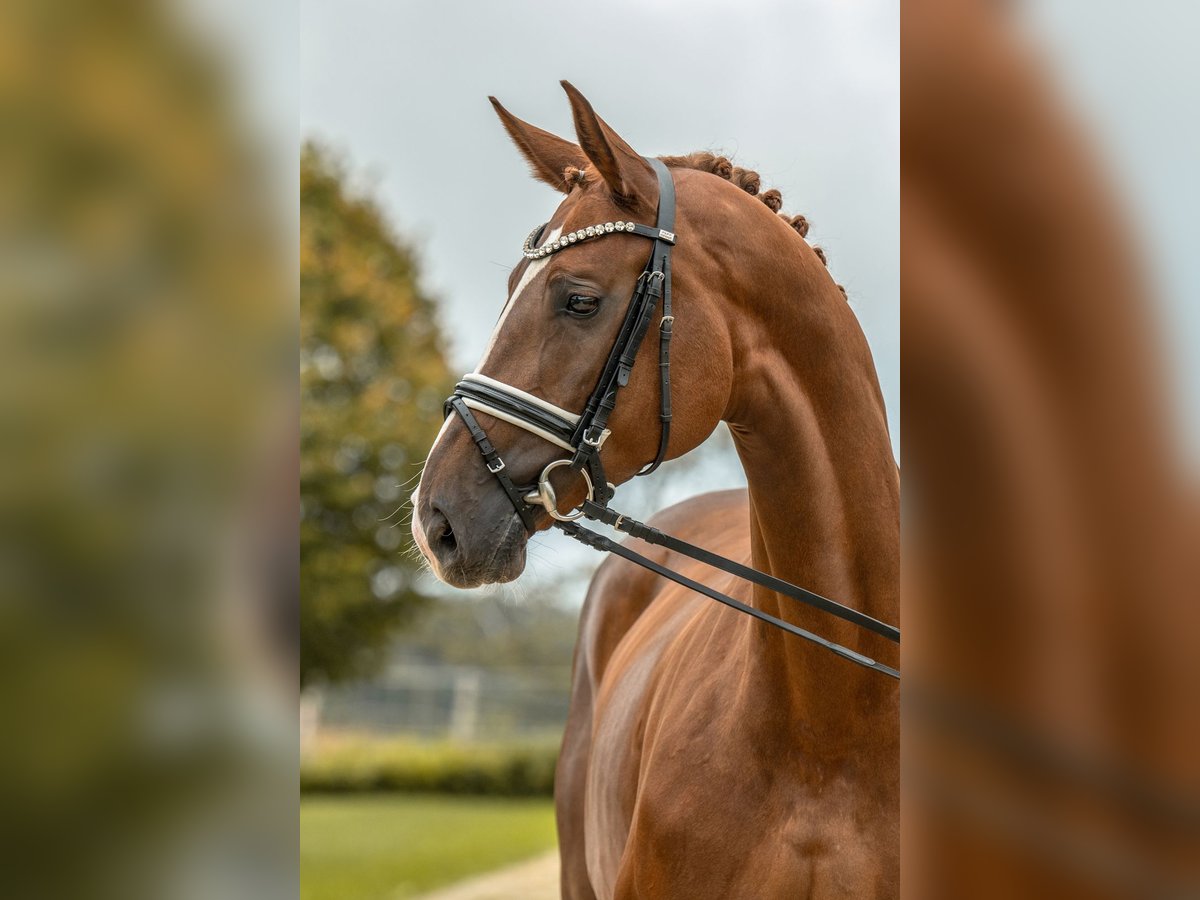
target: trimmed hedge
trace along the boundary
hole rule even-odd
[[[500,745],[474,745],[394,739],[339,738],[324,740],[301,758],[300,792],[314,793],[400,792],[522,797],[552,795],[558,748],[558,741]]]

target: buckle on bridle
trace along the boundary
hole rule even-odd
[[[582,437],[582,441],[589,446],[598,449],[601,447],[605,437],[603,429],[600,429],[598,434],[593,434],[598,426],[590,426],[584,433]]]
[[[530,505],[541,505],[553,519],[567,522],[577,520],[585,514],[581,507],[565,514],[559,513],[557,506],[557,499],[555,491],[549,480],[550,471],[561,466],[571,466],[571,460],[563,459],[552,462],[545,467],[538,481],[537,489],[524,495],[523,500]],[[592,501],[594,497],[594,487],[590,476],[586,469],[580,469],[587,487],[587,494],[586,501]]]

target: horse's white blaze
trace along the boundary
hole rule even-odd
[[[549,257],[529,262],[516,287],[509,297],[490,338],[481,360],[476,369],[476,373],[486,365],[510,312],[515,306],[523,292],[542,270],[549,261]],[[417,546],[437,577],[442,578],[436,556],[432,553],[425,535],[425,529],[421,517],[419,499],[420,484],[411,496],[411,503],[414,511],[411,522],[412,535]],[[432,456],[451,424],[456,420],[458,416],[450,416],[445,419],[437,436],[431,447],[429,455]],[[544,242],[554,241],[563,232],[560,226],[545,237]]]
[[[431,447],[427,458],[432,455],[435,450],[447,431],[453,417],[445,417],[441,427]],[[413,497],[415,498],[416,492],[414,491]]]
[[[523,292],[549,261],[551,257],[547,256],[539,260],[533,260],[527,266],[521,278],[508,299],[481,359],[475,370],[477,374],[487,363],[505,323],[508,315],[515,306]],[[561,225],[544,238],[543,244],[551,242],[561,235],[562,230]]]
[[[419,493],[420,485],[411,494],[411,502],[413,510],[413,514],[410,527],[413,538],[424,559],[438,579],[442,581],[442,575],[436,557],[432,552],[425,535],[425,529],[420,517]]]
[[[435,555],[431,551],[425,536],[425,529],[421,520],[419,500],[420,482],[411,495],[410,501],[413,511],[411,522],[411,533],[420,551],[433,570],[435,575],[440,579],[441,575]],[[444,436],[455,417],[446,417],[431,447],[429,455],[431,456]]]

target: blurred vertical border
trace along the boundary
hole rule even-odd
[[[4,720],[0,752],[0,894],[9,897],[262,897],[295,895],[297,822],[295,741],[297,560],[295,200],[281,210],[270,143],[243,101],[247,91],[220,40],[185,9],[157,0],[89,3],[66,0],[13,0],[0,6],[0,687]],[[296,147],[291,145],[283,172],[294,172]]]
[[[1165,347],[1160,275],[1147,262],[1143,199],[1118,189],[1145,182],[1108,167],[1123,156],[1096,134],[1123,137],[1148,126],[1160,128],[1162,143],[1186,138],[1197,100],[1194,66],[1189,110],[1157,102],[1180,90],[1149,57],[1179,43],[1161,30],[1169,20],[1194,32],[1198,16],[1184,5],[1157,1],[1113,17],[1114,4],[1005,3],[976,0],[913,0],[902,5],[902,301],[904,428],[904,749],[905,895],[917,897],[1200,897],[1200,652],[1200,498],[1193,459],[1182,446],[1189,423],[1178,421]],[[1063,63],[1030,33],[1030,6],[1047,18],[1068,16],[1070,41],[1103,53],[1141,100],[1124,119],[1107,97],[1105,132],[1090,123],[1059,78]],[[1190,164],[1162,176],[1176,181],[1176,206],[1197,200]],[[1181,218],[1195,237],[1194,214]]]

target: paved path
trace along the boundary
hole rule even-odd
[[[559,862],[557,849],[541,856],[461,882],[444,889],[423,896],[418,900],[559,900]]]

